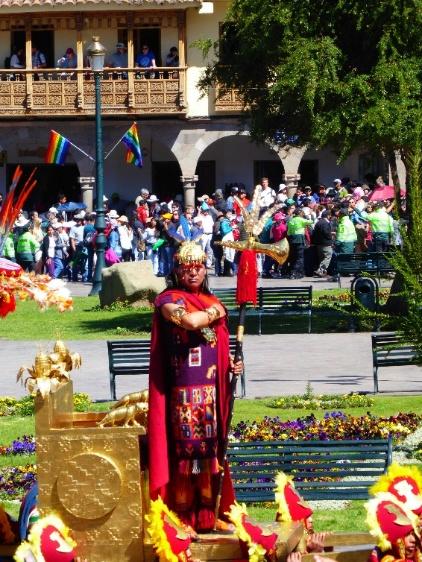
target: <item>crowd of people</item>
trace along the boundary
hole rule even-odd
[[[126,45],[121,42],[117,42],[115,46],[115,50],[110,56],[106,57],[105,63],[105,67],[112,68],[128,68],[129,64]],[[143,69],[152,69],[157,67],[156,56],[148,44],[142,44],[139,53],[136,54],[133,67]],[[26,68],[25,53],[23,48],[17,47],[13,47],[10,57],[7,57],[5,63],[6,68],[15,69],[22,69]],[[72,47],[68,47],[63,55],[56,60],[56,68],[67,69],[73,69],[77,68],[77,55]],[[33,45],[31,54],[32,62],[32,68],[37,69],[47,68],[47,56],[35,45]],[[179,67],[179,57],[177,47],[172,46],[164,58],[164,67]],[[89,66],[88,54],[82,62],[85,67]],[[149,71],[145,76],[150,78],[155,76],[154,72]]]
[[[337,253],[370,252],[382,252],[401,243],[398,221],[392,217],[394,202],[390,200],[372,201],[370,187],[352,182],[335,179],[331,188],[322,185],[300,188],[289,198],[286,185],[280,184],[276,192],[269,184],[268,178],[263,177],[257,188],[259,192],[256,202],[262,212],[275,205],[275,213],[267,221],[260,238],[262,244],[276,244],[284,238],[288,239],[290,249],[288,261],[281,267],[269,256],[257,255],[259,274],[265,278],[316,276],[334,280],[336,276],[335,262]],[[153,272],[158,276],[168,276],[172,271],[174,254],[182,241],[198,239],[207,257],[206,267],[213,270],[216,276],[232,276],[236,273],[238,254],[234,249],[221,246],[218,242],[237,240],[242,237],[242,207],[246,209],[252,205],[252,196],[242,184],[230,184],[224,189],[216,189],[212,196],[205,194],[197,198],[196,206],[183,205],[183,197],[178,195],[171,201],[161,202],[144,187],[133,202],[122,201],[116,193],[105,200],[107,246],[105,256],[107,266],[122,261],[151,260]],[[95,257],[95,213],[76,212],[71,219],[56,209],[66,198],[60,194],[58,204],[44,213],[30,212],[28,216],[22,211],[3,249],[3,256],[18,262],[25,270],[48,273],[53,277],[64,276],[73,281],[91,281]],[[382,186],[382,178],[378,178],[372,193]]]

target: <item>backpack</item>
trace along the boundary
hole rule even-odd
[[[86,247],[93,247],[95,243],[97,232],[94,230],[89,230],[85,235],[83,241],[83,245]]]

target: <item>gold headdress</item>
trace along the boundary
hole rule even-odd
[[[181,243],[175,256],[175,258],[179,264],[186,265],[200,265],[206,262],[206,255],[202,248],[202,246],[195,241],[190,240]]]

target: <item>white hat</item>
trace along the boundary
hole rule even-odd
[[[51,207],[48,212],[51,213],[57,214],[58,212],[58,211],[55,207]]]
[[[85,213],[86,215],[85,211],[82,210],[80,211],[76,214],[75,214],[73,218],[76,219],[81,219],[85,218]]]
[[[280,183],[279,186],[279,191],[287,189],[287,188],[286,184],[282,183]]]
[[[159,201],[156,195],[154,194],[152,194],[147,201],[149,203],[154,203]]]
[[[129,222],[127,216],[123,215],[121,215],[118,219],[119,223],[120,222],[128,223]]]
[[[104,194],[103,196],[103,202],[107,202],[108,200],[108,199]]]
[[[209,199],[210,197],[206,194],[202,195],[202,196],[197,198],[198,201],[205,201]]]
[[[14,224],[14,226],[18,227],[22,227],[27,225],[29,222],[29,220],[25,218],[25,217],[23,214],[17,218]]]
[[[108,217],[111,219],[118,219],[119,217],[119,215],[116,210],[112,209],[114,210],[112,210],[108,213]]]
[[[341,179],[337,178],[333,180],[333,183],[340,183],[340,184],[342,183]]]

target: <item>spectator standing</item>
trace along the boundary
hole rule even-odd
[[[213,231],[214,221],[210,213],[210,209],[207,203],[203,202],[200,208],[200,214],[197,216],[202,219],[203,235],[201,241],[204,251],[207,257],[206,262],[206,268],[212,268],[212,262],[213,254],[211,246],[211,242]]]
[[[317,267],[315,275],[319,277],[325,277],[327,273],[332,257],[333,251],[333,240],[331,223],[329,219],[330,215],[329,210],[324,210],[321,214],[321,216],[315,225],[313,230],[311,239],[316,249]]]
[[[72,281],[77,282],[79,273],[81,276],[81,280],[86,283],[87,279],[87,252],[83,243],[84,239],[84,226],[85,212],[81,211],[74,215],[75,225],[72,226],[69,233],[69,237],[71,252],[71,256],[72,266],[71,270],[72,274]]]
[[[226,203],[223,195],[223,191],[220,189],[216,189],[214,193],[213,194],[214,202],[214,206],[216,210],[222,213],[224,213],[226,209]]]
[[[157,227],[157,220],[151,217],[148,221],[143,233],[143,239],[145,242],[146,254],[146,258],[152,262],[153,273],[157,275],[159,270],[159,260],[158,249],[154,249],[154,246],[157,242],[159,238],[160,233]]]
[[[41,247],[45,234],[41,227],[42,221],[39,217],[34,217],[32,224],[30,222],[30,229],[29,229],[32,234],[37,245],[37,248],[35,254],[35,262],[34,271],[37,273],[41,273],[43,268],[43,257]]]
[[[370,246],[370,251],[375,252],[384,252],[388,250],[389,245],[393,242],[394,236],[394,223],[392,217],[387,212],[383,203],[381,202],[376,205],[374,211],[366,216],[366,220],[370,223],[372,232],[372,243]]]
[[[262,177],[260,187],[261,187],[258,199],[258,204],[262,213],[266,210],[274,203],[276,198],[276,194],[274,190],[269,186],[269,181],[267,177]]]
[[[27,224],[21,228],[21,232],[18,237],[17,241],[16,254],[16,260],[19,265],[26,271],[30,272],[34,270],[35,262],[35,253],[38,248],[38,245],[29,229],[29,221],[27,221]]]
[[[136,56],[135,66],[142,69],[149,69],[156,68],[156,61],[154,53],[150,50],[149,46],[144,44],[141,49],[141,52]],[[145,72],[145,78],[155,78],[155,73],[153,72]]]
[[[54,277],[59,278],[63,271],[67,270],[67,262],[69,255],[69,236],[65,231],[62,223],[57,223],[54,227],[56,234],[55,252],[53,262],[54,260]],[[92,279],[92,268],[91,270],[91,281]]]
[[[12,53],[10,59],[10,68],[13,69],[21,69],[25,68],[24,59],[24,52],[22,48],[17,49],[16,47],[12,49]]]
[[[247,197],[246,189],[240,187],[239,192],[239,198],[241,201],[243,208],[245,209],[251,204],[251,200]],[[235,199],[233,206],[233,211],[235,212],[236,216],[240,216],[241,214],[241,210],[239,205]]]
[[[288,223],[288,239],[290,247],[290,253],[289,257],[290,267],[290,278],[295,279],[301,279],[304,275],[304,260],[305,238],[305,230],[308,226],[312,226],[313,220],[305,219],[302,209],[297,209],[293,212],[293,216]]]
[[[76,54],[73,49],[70,47],[68,48],[67,48],[65,53],[62,57],[58,59],[57,64],[59,68],[64,69],[72,69],[77,68],[77,58]]]
[[[338,221],[335,246],[336,253],[344,253],[349,254],[354,252],[357,236],[355,227],[349,216],[348,208],[341,208],[338,213]]]
[[[165,65],[167,67],[178,67],[179,65],[179,58],[178,49],[174,46],[170,48],[169,52],[166,56]]]
[[[16,261],[15,242],[14,241],[13,226],[7,237],[4,244],[3,249],[1,256],[2,257],[6,258],[13,262],[17,262]]]
[[[52,225],[47,226],[47,234],[43,238],[41,245],[42,257],[42,261],[44,264],[50,277],[55,278],[55,272],[54,261],[56,250],[56,236],[55,231]]]
[[[239,189],[237,186],[233,186],[232,185],[230,194],[226,202],[226,211],[228,211],[232,212],[233,210],[235,200],[234,197],[239,195],[238,194]]]
[[[33,45],[32,48],[32,68],[34,69],[45,68],[47,67],[47,63],[45,55],[41,52],[39,50],[37,46]]]
[[[281,183],[279,186],[278,192],[276,198],[276,202],[279,203],[284,203],[286,202],[288,198],[287,191],[287,187],[285,184]]]
[[[84,226],[83,237],[83,243],[86,250],[87,256],[87,283],[92,281],[94,265],[96,230],[94,225],[96,216],[93,212],[92,214],[86,216],[86,221]]]
[[[119,41],[116,45],[116,50],[111,56],[109,62],[109,66],[113,68],[128,68],[128,57],[125,44]]]
[[[124,214],[118,218],[119,225],[117,229],[119,234],[120,243],[122,260],[126,262],[132,261],[133,257],[132,251],[133,231],[129,224],[128,218]]]

